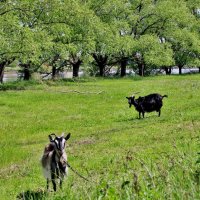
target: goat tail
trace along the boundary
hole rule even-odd
[[[162,98],[167,97],[168,99],[168,95],[163,95]]]

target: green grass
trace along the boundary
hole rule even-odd
[[[4,85],[4,91],[0,91],[0,199],[8,200],[25,195],[29,199],[50,199],[54,200],[65,199],[163,199],[200,199],[200,169],[196,162],[198,160],[200,123],[200,75],[186,75],[184,76],[162,76],[142,78],[107,79],[81,79],[77,81],[64,81],[37,83],[20,83],[23,88],[17,89],[18,83],[12,84],[17,87]],[[48,142],[48,134],[53,133],[61,134],[63,132],[71,132],[71,137],[67,144],[68,162],[78,171],[90,180],[90,182],[85,181],[69,170],[69,177],[65,180],[62,191],[46,193],[45,188],[46,182],[41,173],[40,160],[44,147]],[[155,112],[147,113],[144,119],[138,120],[138,114],[133,108],[129,109],[126,97],[134,92],[140,92],[141,96],[156,92],[169,95],[164,100],[161,117],[157,117]]]

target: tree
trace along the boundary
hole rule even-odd
[[[17,55],[17,54],[21,52],[17,44],[19,39],[19,35],[20,27],[19,25],[17,16],[15,16],[14,11],[15,11],[12,3],[4,2],[0,2],[0,38],[1,42],[0,51],[0,80],[1,84],[3,82],[3,78],[4,72],[6,66],[13,62]]]
[[[14,60],[18,60],[24,74],[24,79],[29,80],[31,76],[32,72],[39,71],[41,63],[45,62],[50,67],[52,78],[55,78],[56,74],[66,66],[71,66],[73,70],[73,77],[78,77],[79,70],[81,66],[83,67],[92,60],[98,68],[99,76],[105,76],[107,71],[113,66],[119,66],[121,77],[125,76],[127,64],[133,60],[137,65],[139,74],[143,76],[145,71],[161,67],[165,68],[167,73],[170,73],[170,67],[174,64],[178,65],[181,72],[183,65],[199,66],[199,17],[198,15],[199,1],[185,0],[137,0],[133,1],[127,0],[109,0],[105,1],[93,0],[82,1],[56,0],[52,1],[30,0],[0,1],[0,36],[2,43],[0,50],[0,80],[2,82],[4,67]]]
[[[20,61],[20,66],[22,67],[24,74],[24,80],[30,80],[31,72],[34,71],[35,66],[38,65],[40,56],[42,51],[46,49],[50,43],[48,39],[48,35],[46,33],[42,28],[43,27],[38,26],[39,21],[42,19],[44,11],[45,6],[44,2],[39,1],[17,1],[17,0],[12,3],[8,2],[2,2],[1,10],[2,9],[0,16],[1,16],[0,22],[3,27],[0,34],[4,43],[1,48],[1,59],[7,61],[3,63],[7,63],[11,60],[15,59]]]
[[[169,23],[166,24],[161,33],[162,37],[165,38],[166,41],[171,43],[171,46],[173,50],[174,54],[175,65],[178,66],[179,70],[179,75],[180,73],[181,75],[183,66],[187,65],[187,67],[194,66],[195,66],[194,63],[197,63],[197,59],[199,54],[199,37],[196,26],[197,22],[197,21],[191,11],[188,7],[188,1],[181,1],[183,2],[178,2],[176,6],[174,6],[173,10],[177,11],[178,14],[172,16],[173,20]]]
[[[96,1],[92,0],[87,2],[89,7],[93,11],[98,18],[96,25],[93,30],[95,37],[95,49],[91,56],[93,56],[95,65],[99,68],[99,76],[105,76],[107,71],[114,65],[121,63],[123,67],[122,73],[125,74],[125,69],[127,62],[127,54],[128,48],[124,47],[129,43],[125,43],[124,40],[128,41],[128,37],[121,38],[124,27],[127,25],[126,21],[124,20],[126,13],[128,5],[125,3],[129,2],[125,0],[119,1],[121,0],[110,1],[112,0],[106,1]],[[120,57],[123,56],[124,58]],[[123,47],[123,49],[120,48]]]
[[[33,72],[38,70],[38,65],[40,67],[42,54],[49,49],[52,45],[51,39],[45,30],[43,26],[43,22],[49,9],[45,3],[47,2],[45,2],[37,0],[36,1],[33,0],[29,1],[22,1],[24,2],[19,1],[17,5],[19,8],[20,6],[20,11],[15,14],[18,15],[21,26],[19,45],[21,49],[22,52],[19,54],[18,58],[24,74],[24,80],[28,80],[30,79]]]
[[[183,73],[182,72],[182,68],[185,66],[190,67],[195,66],[199,63],[198,60],[198,56],[200,52],[200,41],[197,34],[191,32],[186,29],[182,29],[184,30],[177,31],[173,33],[173,40],[171,40],[173,51],[174,49],[174,57],[176,66],[178,66],[179,70],[179,74]]]
[[[185,27],[190,28],[191,24],[190,21],[194,19],[187,6],[184,1],[167,0],[163,1],[153,1],[147,0],[141,1],[140,0],[131,2],[132,7],[131,8],[132,11],[128,18],[131,29],[125,32],[133,36],[134,40],[138,41],[138,49],[134,57],[135,61],[138,65],[139,69],[139,74],[142,75],[144,74],[144,69],[148,63],[148,67],[162,66],[169,67],[174,63],[172,58],[173,54],[170,49],[174,45],[169,45],[170,41],[168,38],[173,40],[172,35],[177,30],[181,30]],[[154,36],[154,39],[151,37]]]
[[[92,22],[95,17],[91,11],[84,5],[77,1],[55,1],[50,3],[51,8],[46,18],[43,23],[45,25],[46,29],[49,34],[53,39],[54,47],[52,48],[57,49],[55,54],[62,54],[62,58],[64,56],[67,64],[72,66],[73,72],[73,77],[78,77],[79,68],[82,63],[89,55],[89,53],[93,47],[93,37],[91,33],[93,22]],[[61,53],[57,52],[60,51]]]
[[[95,48],[93,53],[92,54],[93,57],[99,69],[99,75],[101,76],[105,76],[106,67],[116,62],[114,56],[116,48],[117,48],[115,44],[116,40],[115,41],[116,36],[110,29],[108,25],[103,23],[99,22],[98,26],[93,30],[95,34]]]

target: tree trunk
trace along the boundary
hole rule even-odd
[[[21,67],[25,68],[23,70],[24,74],[24,78],[22,79],[26,80],[30,80],[31,76],[30,69],[30,63],[25,63],[27,64],[21,64]]]
[[[56,71],[56,66],[52,66],[52,79],[54,80],[56,76],[57,70]]]
[[[168,74],[168,67],[164,67],[164,69],[167,76]]]
[[[79,76],[79,69],[82,62],[83,61],[79,60],[78,61],[72,64],[73,68],[73,76],[74,78]]]
[[[169,75],[171,75],[172,69],[172,67],[169,67],[169,72],[168,70]]]
[[[144,75],[144,63],[139,63],[139,75],[143,77]]]
[[[99,69],[99,74],[101,77],[105,76],[105,65],[102,63],[98,63]]]
[[[98,67],[99,67],[99,74],[101,77],[105,76],[105,68],[107,64],[108,58],[109,57],[105,55],[105,56],[93,54],[93,58],[94,58],[96,62]]]
[[[0,64],[0,83],[3,83],[4,72],[6,65],[8,65],[12,63],[15,59],[16,58],[11,58],[7,60],[6,60],[1,63]]]
[[[0,83],[3,83],[4,72],[6,63],[5,61],[1,63],[0,64]]]
[[[54,80],[55,79],[57,74],[58,74],[59,70],[60,69],[56,68],[56,60],[57,62],[59,58],[59,54],[55,54],[52,61],[51,60],[52,70],[52,79]]]
[[[171,67],[166,67],[164,68],[165,70],[166,75],[171,75]]]
[[[29,70],[30,66],[29,64],[24,64],[24,80],[26,81],[30,80],[31,76],[30,69]]]
[[[179,75],[183,74],[182,73],[182,70],[183,66],[181,65],[178,66],[179,70]]]
[[[127,62],[127,58],[123,58],[121,61],[121,77],[127,76],[126,75],[126,70]]]

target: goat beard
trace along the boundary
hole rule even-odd
[[[131,106],[133,105],[129,104],[129,108],[131,108]]]

